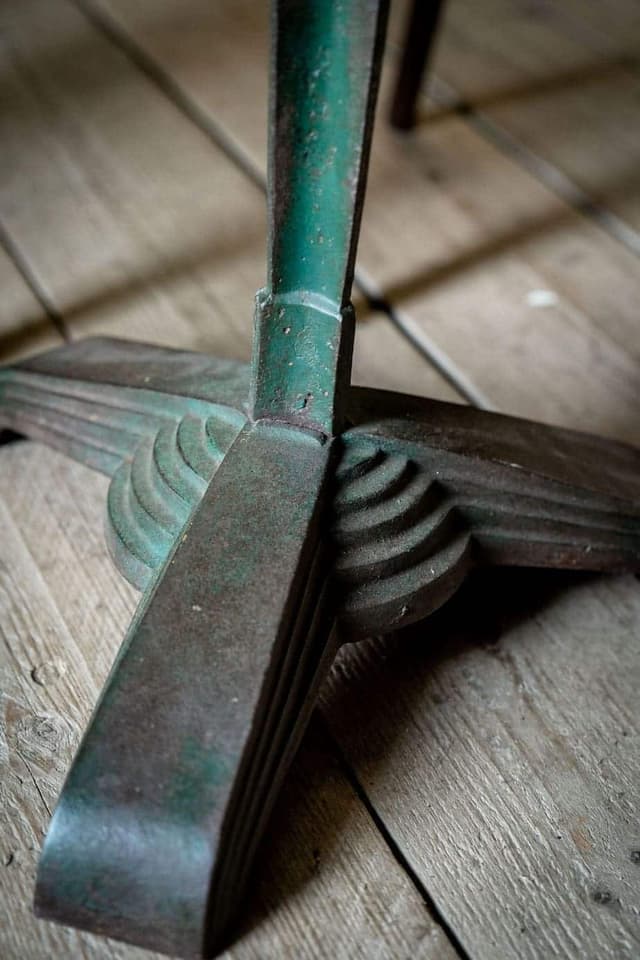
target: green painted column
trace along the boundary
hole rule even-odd
[[[267,288],[258,293],[252,376],[253,418],[268,418],[290,422],[332,434],[340,427],[344,388],[349,384],[354,321],[350,295],[363,197],[387,3],[376,0],[280,0],[275,4],[274,43],[271,83],[269,170],[269,248]]]

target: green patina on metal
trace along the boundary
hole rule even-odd
[[[109,339],[74,343],[0,372],[0,423],[49,443],[110,476],[107,539],[119,569],[145,592],[63,790],[40,860],[36,907],[43,916],[176,954],[208,955],[222,946],[240,906],[259,837],[340,640],[393,630],[423,617],[449,598],[475,564],[494,563],[634,570],[640,569],[640,453],[622,445],[463,407],[349,386],[353,322],[350,294],[386,8],[379,0],[276,0],[275,9],[269,176],[270,246],[267,289],[258,294],[252,368],[211,357]]]
[[[267,288],[257,295],[252,385],[254,418],[267,417],[312,427],[331,435],[340,427],[338,414],[349,382],[354,321],[350,300],[353,267],[370,140],[371,114],[376,95],[378,54],[382,36],[380,3],[369,0],[347,0],[331,3],[290,2],[282,4],[273,46],[269,184],[269,255]]]
[[[217,751],[212,746],[193,737],[187,737],[182,745],[179,759],[172,779],[166,787],[163,807],[166,813],[179,821],[190,823],[197,822],[200,811],[215,802],[217,790],[225,787],[233,776],[236,758],[229,758]]]
[[[242,409],[237,409],[239,381],[246,394],[248,379],[247,366],[236,364],[226,385],[222,378],[211,400],[167,391],[166,379],[160,382],[164,390],[150,389],[151,381],[142,388],[45,375],[40,370],[10,369],[0,371],[0,400],[6,421],[13,411],[18,418],[16,426],[59,447],[78,460],[112,477],[107,499],[106,538],[111,555],[124,576],[139,589],[149,588],[247,418]],[[166,353],[156,350],[157,379],[167,374]],[[85,345],[76,346],[78,370],[92,356]],[[186,382],[174,375],[175,389],[192,389],[195,385],[192,375]],[[124,365],[132,352],[124,346],[119,350],[111,346],[112,356],[120,355]],[[73,348],[63,348],[68,360],[73,361]],[[199,392],[206,398],[206,381],[203,377]],[[53,369],[58,351],[53,351]]]

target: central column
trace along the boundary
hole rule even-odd
[[[330,435],[339,430],[345,389],[349,386],[354,325],[350,295],[364,191],[386,8],[379,0],[344,0],[340,2],[311,2],[303,0],[280,0],[275,6],[269,137],[269,242],[267,288],[257,294],[252,385],[253,419],[269,418],[306,426]]]

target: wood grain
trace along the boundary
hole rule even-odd
[[[410,140],[396,135],[381,121],[375,131],[359,262],[391,302],[404,309],[483,393],[504,411],[590,430],[600,410],[608,409],[607,432],[627,440],[633,436],[626,412],[637,393],[637,303],[640,299],[640,277],[635,256],[579,214],[453,114],[419,130]],[[190,97],[209,112],[228,139],[259,168],[264,163],[268,41],[266,12],[249,3],[192,1],[187,18],[179,0],[109,0],[97,8],[93,0],[82,0],[82,6],[106,10]],[[178,22],[183,24],[179,50],[174,42]],[[385,78],[381,98],[383,111],[389,88]],[[599,371],[594,378],[584,374],[591,364]],[[566,397],[573,398],[573,413],[566,410]],[[251,57],[244,53],[250,37]]]
[[[24,280],[13,261],[4,250],[0,249],[0,287],[2,294],[0,301],[0,363],[9,362],[34,352],[58,345],[62,339],[58,331]]]
[[[74,337],[106,333],[248,359],[253,320],[253,294],[264,281],[266,241],[263,193],[179,113],[132,64],[67,3],[30,1],[5,10],[4,78],[8,108],[0,119],[3,145],[0,211],[13,238],[25,251]],[[368,357],[374,357],[371,378],[383,374],[386,387],[405,383],[405,390],[452,399],[456,396],[377,314],[358,331],[355,363],[356,377],[366,382]],[[403,376],[380,363],[381,350],[399,355]],[[33,182],[43,185],[34,197]]]
[[[1,600],[4,653],[1,662],[3,725],[0,896],[7,922],[0,929],[0,953],[8,960],[77,956],[133,960],[154,954],[35,920],[30,910],[37,854],[44,830],[72,756],[135,605],[138,596],[114,572],[104,549],[101,530],[106,480],[26,441],[2,450],[0,521],[3,533]],[[239,960],[262,957],[317,957],[320,942],[330,957],[415,956],[453,960],[457,955],[423,906],[421,898],[389,852],[347,780],[323,729],[315,724],[282,794],[256,874],[256,881],[239,941],[225,956]]]
[[[632,706],[640,666],[633,640],[638,622],[637,584],[633,580],[599,581],[520,575],[520,580],[499,579],[453,604],[453,612],[390,650],[378,643],[346,653],[325,693],[324,714],[376,809],[471,956],[636,956],[638,878],[631,811],[637,800],[637,756]],[[637,263],[629,252],[565,204],[456,117],[446,117],[404,145],[378,127],[362,258],[393,301],[409,309],[503,408],[638,440],[637,337],[633,303],[621,291],[638,285]],[[238,83],[252,104],[246,113],[235,106],[228,86],[212,83],[202,57],[214,35],[209,14],[198,4],[182,56],[173,55],[169,42],[173,5],[125,4],[110,3],[136,39],[218,119],[243,150],[257,158],[262,147],[252,115],[259,90],[249,93],[249,66],[226,50],[225,70],[242,63]],[[230,44],[245,31],[239,5],[234,5],[224,40]],[[433,633],[436,653],[423,649]]]
[[[640,610],[640,593],[635,580],[592,580],[569,575],[505,574],[477,579],[446,612],[394,644],[371,643],[346,650],[323,697],[323,713],[376,809],[471,957],[635,958],[640,940],[637,807],[639,782],[638,719],[635,707],[639,674],[637,639]]]
[[[433,71],[450,85],[459,97],[496,123],[520,143],[561,172],[595,204],[600,205],[635,229],[635,243],[640,245],[640,147],[636,134],[640,113],[638,102],[640,79],[637,63],[640,46],[640,20],[635,3],[592,4],[570,1],[559,3],[531,3],[526,0],[486,0],[482,5],[465,0],[450,0],[432,64]],[[393,7],[398,22],[393,34],[399,41],[404,2]]]
[[[451,607],[409,636],[346,650],[324,693],[321,721],[307,738],[282,798],[260,867],[244,936],[230,954],[235,957],[448,957],[456,955],[354,793],[325,731],[327,725],[369,802],[470,958],[612,957],[632,960],[638,953],[638,725],[637,718],[639,593],[636,581],[519,573],[477,579]],[[250,331],[249,297],[262,269],[262,199],[243,174],[171,104],[119,48],[64,3],[27,0],[5,5],[3,77],[6,81],[0,209],[13,236],[76,335],[100,331],[246,356]],[[444,116],[409,144],[378,127],[361,262],[393,301],[409,311],[455,362],[503,408],[638,441],[638,268],[630,252],[570,208],[457,116]],[[112,570],[101,539],[104,480],[29,443],[0,450],[4,578],[3,615],[6,739],[3,898],[12,921],[1,931],[3,957],[141,957],[146,954],[34,921],[27,908],[37,844],[68,759],[133,608],[134,596]],[[261,4],[109,0],[109,9],[132,39],[213,118],[239,153],[259,163],[264,149],[265,22]],[[379,315],[359,326],[359,379],[442,396],[449,392]]]
[[[103,332],[216,350],[223,355],[246,356],[251,327],[251,296],[260,279],[264,246],[263,199],[220,154],[67,4],[26,3],[4,8],[4,73],[8,108],[3,117],[4,164],[0,202],[13,239],[26,256],[74,335]],[[64,775],[135,606],[137,597],[113,570],[101,533],[107,481],[33,443],[18,443],[0,450],[0,496],[3,580],[0,622],[5,643],[0,664],[4,713],[1,897],[9,922],[0,927],[0,954],[8,960],[70,956],[135,958],[152,954],[34,920],[30,907],[38,848]],[[244,927],[229,957],[316,957],[321,949],[336,957],[414,956],[452,960],[457,955],[351,788],[329,739],[320,725],[306,740],[271,826]],[[412,368],[419,381],[452,393],[379,317],[369,327],[374,377]],[[18,284],[1,332],[19,324],[30,293]],[[357,353],[364,375],[368,375],[366,347]]]

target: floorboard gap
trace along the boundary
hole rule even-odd
[[[258,188],[266,193],[266,180],[262,171],[239,143],[202,107],[181,87],[167,71],[136,42],[109,12],[91,0],[69,0],[106,39],[130,60],[133,65],[180,111]],[[361,270],[357,268],[354,283],[371,310],[383,314],[430,366],[435,369],[463,400],[485,409],[493,409],[489,400],[464,374],[447,354],[428,338],[407,315],[393,307],[377,289],[376,283]]]
[[[558,197],[578,212],[593,222],[636,256],[640,256],[640,233],[615,214],[595,201],[588,193],[575,183],[560,169],[530,149],[485,113],[460,97],[456,90],[440,78],[432,74],[428,81],[428,96],[439,108],[449,110],[459,115],[483,138],[542,183]]]
[[[325,720],[321,718],[322,725],[335,753],[345,777],[363,805],[390,852],[400,867],[405,873],[424,903],[431,917],[441,928],[458,954],[461,960],[471,960],[470,955],[464,947],[444,916],[440,911],[421,879],[408,861],[401,848],[376,810],[353,769],[347,760],[339,745],[329,730]]]
[[[251,182],[264,192],[265,178],[250,156],[236,140],[227,133],[226,129],[222,126],[181,87],[167,71],[136,42],[110,13],[90,0],[69,0],[109,42],[123,53],[138,70],[219,149],[240,169]]]
[[[21,250],[14,240],[2,221],[0,219],[0,245],[42,308],[45,314],[63,340],[67,341],[71,339],[64,320],[38,279]]]
[[[486,410],[496,409],[490,400],[459,367],[446,352],[442,350],[408,314],[397,308],[386,299],[373,280],[361,267],[356,272],[356,285],[365,298],[370,309],[385,315],[395,327],[423,358],[459,395],[463,399],[473,406]]]

